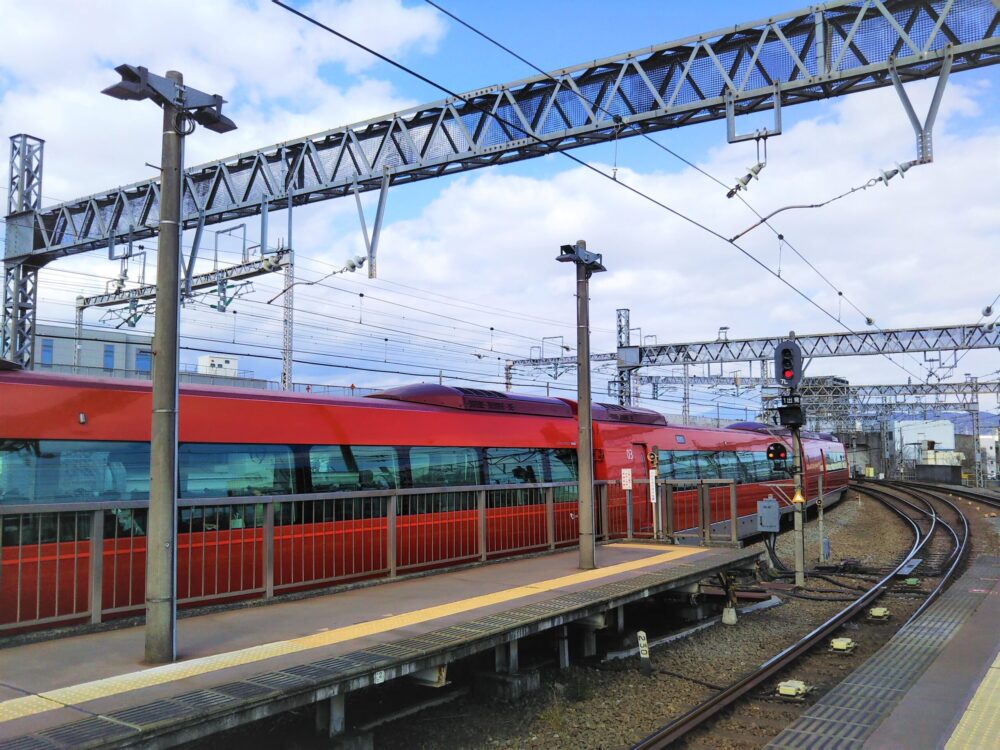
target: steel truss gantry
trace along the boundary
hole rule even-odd
[[[897,329],[883,329],[867,332],[844,332],[798,335],[794,336],[805,358],[855,356],[1000,348],[1000,328],[984,324],[959,324],[961,325]],[[777,344],[789,337],[775,336],[749,339],[732,339],[647,346],[621,346],[616,353],[600,353],[591,355],[591,362],[617,362],[618,370],[632,373],[639,368],[652,366],[750,362],[772,360]],[[508,360],[506,367],[508,388],[515,369],[543,370],[557,366],[571,366],[576,364],[576,357],[566,357]],[[630,387],[621,391],[628,394]]]
[[[735,116],[773,109],[778,132],[782,107],[934,76],[944,71],[968,70],[1000,62],[1000,13],[991,0],[853,0],[832,2],[563,69],[503,85],[490,86],[466,94],[186,169],[181,225],[187,229],[360,192],[402,184],[616,139],[718,119],[727,119],[730,139],[736,141]],[[158,233],[159,180],[146,180],[47,208],[23,205],[8,219],[5,270],[9,301],[4,308],[16,334],[3,350],[27,364],[30,359],[29,331],[35,310],[34,297],[26,293],[38,268],[53,259]]]

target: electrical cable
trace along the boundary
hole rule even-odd
[[[756,227],[762,224],[766,226],[781,240],[816,274],[860,315],[868,322],[874,318],[863,311],[768,221],[777,211],[765,217],[738,192],[734,195],[761,221],[730,239],[734,241]],[[496,46],[556,84],[561,83],[549,73],[432,0],[425,0],[426,3],[492,44]],[[705,170],[639,129],[637,122],[628,127],[646,140],[724,188],[729,187],[712,174]],[[783,211],[792,208],[820,208],[835,202],[856,192],[864,190],[878,183],[878,179],[872,179],[861,185],[851,188],[838,195],[821,202],[787,207],[778,211]],[[596,102],[591,102],[575,89],[569,90],[587,104],[613,117],[612,113]],[[913,355],[909,355],[917,364],[921,364]],[[885,332],[880,327],[876,326],[879,331]]]
[[[504,126],[511,127],[536,141],[553,153],[557,153],[586,169],[620,186],[624,189],[700,229],[734,248],[755,264],[771,275],[816,309],[853,335],[860,335],[786,279],[776,273],[768,266],[742,247],[706,225],[636,188],[618,180],[598,168],[567,152],[554,147],[515,123],[511,123],[490,110],[479,105],[460,94],[430,79],[425,76],[323,23],[303,12],[279,0],[271,0],[274,4],[352,45],[361,49],[383,61],[496,120]],[[882,354],[889,361],[912,377],[920,378],[888,355]]]

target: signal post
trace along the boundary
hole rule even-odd
[[[801,400],[797,393],[797,387],[802,378],[802,357],[801,348],[790,338],[780,343],[775,349],[775,372],[779,382],[789,389],[782,399],[782,406],[778,409],[780,423],[790,429],[793,438],[794,528],[795,586],[802,587],[805,583],[804,507],[806,502],[803,492],[803,482],[804,458],[800,430],[804,422],[804,414],[801,405]]]

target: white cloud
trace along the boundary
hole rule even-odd
[[[183,0],[178,2],[47,2],[36,5],[0,1],[0,133],[29,133],[46,140],[45,192],[50,198],[70,199],[153,175],[143,162],[159,163],[161,114],[153,104],[114,101],[99,92],[119,79],[113,68],[122,63],[141,65],[161,75],[168,69],[182,70],[188,85],[227,97],[226,113],[236,121],[240,129],[225,136],[199,131],[187,141],[187,164],[195,164],[413,105],[384,81],[370,76],[375,59],[269,2]],[[427,7],[404,7],[399,0],[353,0],[304,6],[305,11],[392,56],[432,52],[445,31],[440,18]],[[337,66],[348,73],[330,84],[327,66]]]

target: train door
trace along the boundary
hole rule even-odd
[[[636,534],[651,534],[653,530],[653,524],[652,509],[649,501],[650,493],[648,482],[649,475],[648,448],[647,443],[633,443],[631,449],[631,464],[633,484],[632,503],[633,511],[633,529]]]
[[[822,480],[822,488],[824,495],[828,487],[828,483],[827,479],[828,475],[828,458],[826,450],[820,449],[820,473]],[[819,493],[819,488],[817,488],[817,496]]]

